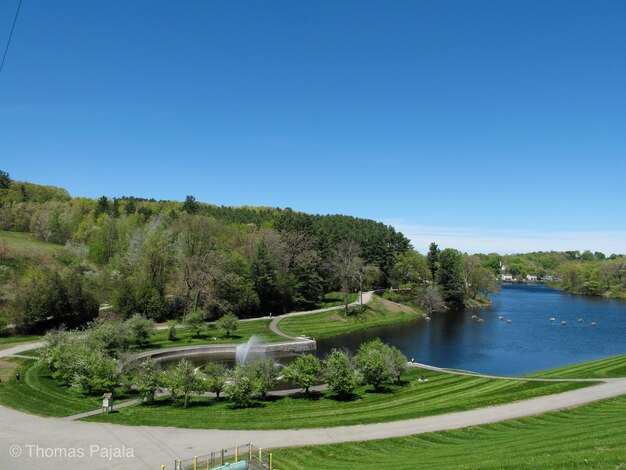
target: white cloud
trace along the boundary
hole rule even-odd
[[[544,232],[536,230],[504,229],[488,229],[473,227],[452,227],[426,226],[406,223],[399,221],[386,221],[411,240],[412,244],[419,251],[425,254],[431,242],[436,242],[440,248],[455,248],[468,253],[483,253],[496,252],[502,254],[521,253],[537,251],[552,251],[583,250],[601,251],[608,255],[612,253],[626,253],[626,231],[558,231]]]

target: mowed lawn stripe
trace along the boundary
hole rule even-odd
[[[427,468],[487,468],[621,468],[626,460],[626,434],[620,431],[626,427],[626,397],[619,397],[573,409],[459,430],[433,433],[407,437],[363,442],[273,450],[276,468],[303,469],[325,468],[329,470],[347,468],[367,468],[374,462],[384,463],[385,468],[402,469]]]
[[[611,378],[626,377],[626,355],[621,355],[603,359],[595,360],[573,365],[539,372],[527,375],[530,377],[563,378]]]

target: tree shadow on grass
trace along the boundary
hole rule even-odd
[[[368,388],[365,392],[365,393],[370,394],[394,394],[396,391],[396,389],[390,386],[384,385],[377,388]]]
[[[319,391],[311,391],[307,394],[304,392],[300,392],[297,394],[293,395],[293,397],[296,397],[301,399],[305,399],[311,401],[317,401],[324,397],[326,395],[325,394]]]
[[[238,406],[231,402],[228,406],[229,409],[234,410],[256,409],[260,408],[264,408],[268,405],[267,404],[262,402],[256,401],[253,402],[245,406]]]
[[[352,402],[361,399],[361,396],[355,393],[351,393],[353,394],[332,394],[327,397],[330,399],[340,402]]]

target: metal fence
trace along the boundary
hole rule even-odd
[[[235,447],[212,452],[207,454],[174,461],[174,470],[213,470],[217,469],[224,470],[274,470],[272,454],[254,446],[250,443]],[[165,470],[164,465],[161,470]]]

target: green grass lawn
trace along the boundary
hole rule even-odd
[[[164,330],[156,331],[142,350],[149,350],[184,346],[210,344],[239,343],[246,342],[250,337],[255,336],[265,342],[273,342],[286,341],[284,338],[273,333],[269,328],[270,320],[256,320],[252,321],[239,322],[238,330],[227,337],[223,331],[213,326],[203,329],[200,337],[197,337],[196,331],[189,328],[177,328],[177,339],[172,341],[168,339],[168,331]]]
[[[341,292],[332,292],[324,295],[323,299],[316,305],[316,309],[325,308],[336,306],[340,306],[345,304],[345,294]],[[349,303],[355,302],[358,298],[358,293],[350,293],[348,296]]]
[[[0,361],[0,377],[2,381],[0,385],[0,405],[43,416],[63,417],[97,409],[101,406],[101,393],[88,396],[61,385],[50,376],[49,370],[45,367],[27,359],[9,359]],[[114,396],[118,402],[130,398],[119,389],[114,391]],[[21,375],[21,383],[16,383],[15,374],[18,370]]]
[[[504,468],[527,469],[576,469],[580,468],[601,469],[622,469],[626,466],[626,400],[624,396],[587,405],[573,409],[458,430],[425,434],[408,437],[330,445],[277,449],[272,450],[276,468],[293,470],[310,469],[340,470],[347,469],[388,468],[396,470],[423,469],[500,469]]]
[[[567,378],[607,378],[626,377],[626,355],[621,355],[604,359],[596,360],[559,368],[542,371],[537,373],[529,374],[529,377]]]
[[[356,400],[342,401],[333,398],[329,392],[321,393],[313,398],[299,396],[272,399],[247,409],[232,409],[228,402],[217,403],[214,399],[206,397],[193,397],[192,406],[186,409],[179,405],[173,405],[165,398],[153,405],[144,405],[125,408],[114,414],[85,418],[90,421],[107,422],[129,425],[152,425],[194,428],[243,429],[280,429],[337,426],[392,421],[459,411],[505,403],[569,390],[587,385],[583,383],[528,382],[459,376],[412,368],[406,375],[404,385],[394,386],[386,393],[375,393],[364,387],[359,388]],[[428,377],[429,381],[420,383],[416,379],[421,375]]]
[[[40,259],[53,256],[64,249],[63,245],[44,242],[37,239],[30,233],[0,231],[0,243],[6,244],[7,252],[6,254],[7,258],[14,258],[25,257],[33,259]]]
[[[423,313],[411,307],[391,302],[374,295],[363,313],[352,313],[347,316],[340,310],[300,316],[287,317],[278,323],[278,328],[285,333],[292,336],[306,335],[315,338],[329,337],[368,328],[409,321],[422,317]]]
[[[16,336],[0,337],[0,350],[10,348],[14,346],[18,346],[23,343],[28,342],[37,341],[41,339],[41,336],[35,335],[14,335]]]

